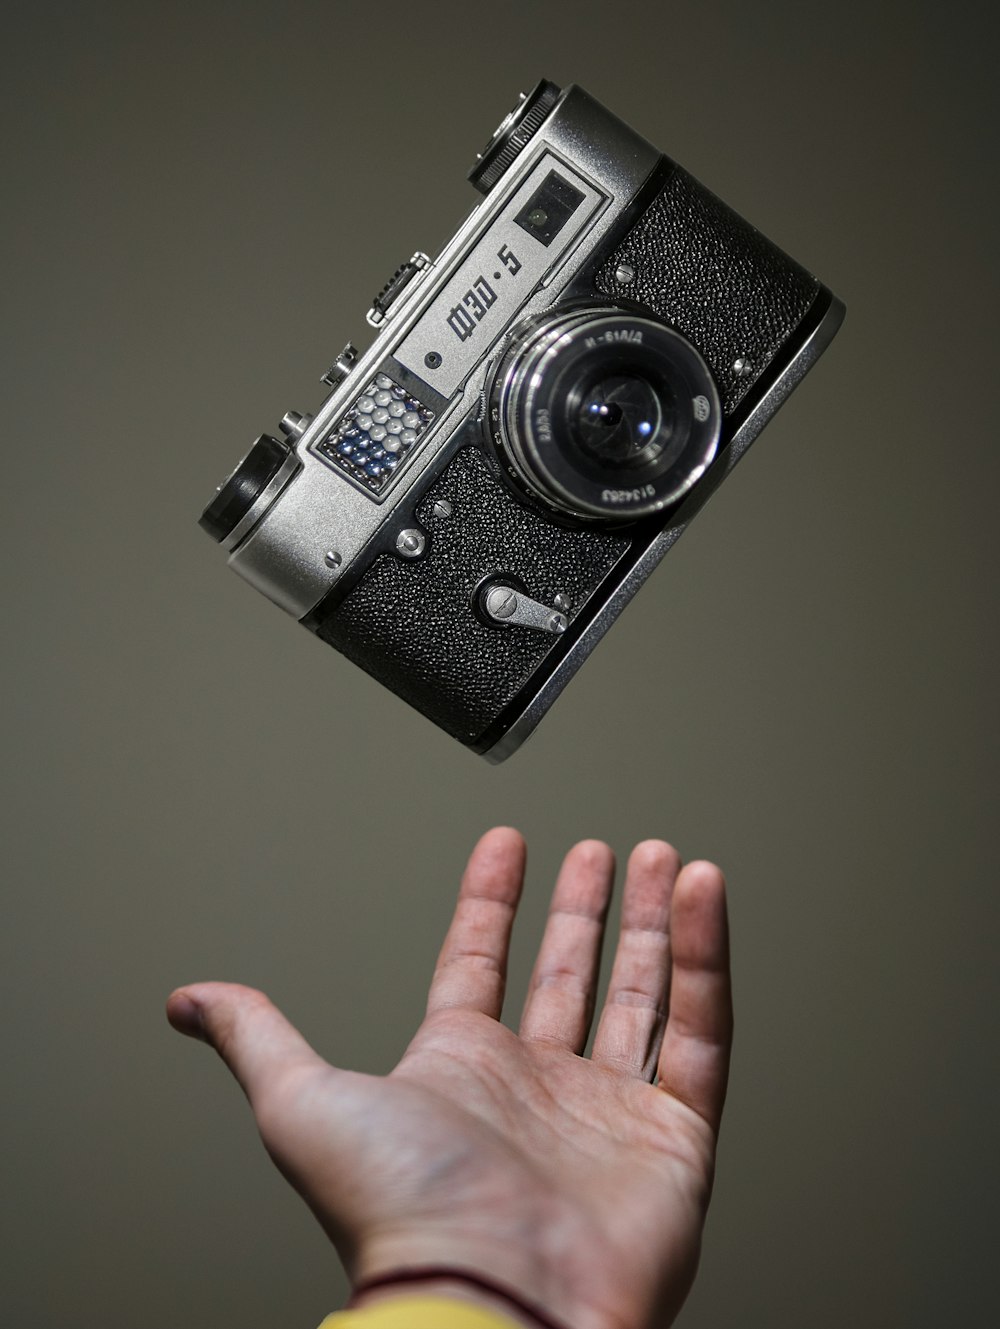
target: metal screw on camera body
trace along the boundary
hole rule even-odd
[[[450,517],[453,512],[453,507],[449,500],[443,499],[439,499],[434,502],[431,510],[434,517],[442,519]]]
[[[739,356],[733,363],[732,368],[733,372],[738,376],[742,377],[748,374],[752,371],[752,365],[749,359],[743,356]]]
[[[396,540],[396,551],[406,558],[416,558],[423,554],[426,547],[426,538],[422,532],[415,528],[408,528],[399,533]]]
[[[499,619],[508,619],[513,615],[518,606],[518,597],[511,588],[504,586],[496,586],[489,591],[486,601],[487,612],[493,617]]]
[[[339,568],[342,562],[342,555],[337,550],[329,550],[325,556],[325,564],[331,569]]]
[[[635,270],[633,266],[626,263],[622,263],[617,268],[615,274],[615,279],[618,283],[623,285],[630,284],[635,278]]]
[[[555,595],[553,602],[554,608],[562,612],[566,612],[572,607],[572,600],[566,593],[560,592]]]

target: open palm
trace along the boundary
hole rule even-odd
[[[621,928],[609,988],[589,1059],[582,1056],[592,1021],[601,945],[614,872],[612,852],[600,842],[583,842],[566,855],[517,1034],[500,1023],[509,940],[524,873],[524,844],[517,832],[498,828],[482,838],[469,860],[454,917],[432,981],[426,1017],[400,1063],[388,1077],[362,1075],[327,1065],[261,993],[229,984],[199,984],[180,989],[169,999],[169,1017],[182,1031],[199,1033],[217,1048],[248,1094],[267,1150],[321,1219],[355,1280],[430,1265],[462,1268],[505,1284],[575,1329],[629,1329],[670,1323],[691,1284],[710,1190],[717,1128],[725,1091],[731,1024],[724,888],[719,870],[703,862],[681,869],[676,853],[661,841],[644,842],[631,855],[624,890]]]

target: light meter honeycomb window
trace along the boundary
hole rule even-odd
[[[435,414],[411,396],[385,373],[378,373],[350,407],[337,425],[315,448],[318,453],[373,493],[381,492],[433,421]]]

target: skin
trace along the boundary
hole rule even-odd
[[[234,984],[204,983],[179,988],[167,1002],[172,1025],[213,1045],[246,1092],[268,1153],[318,1216],[355,1282],[416,1264],[458,1266],[510,1286],[553,1318],[577,1329],[660,1329],[673,1321],[693,1281],[712,1181],[716,1142],[725,1093],[732,1029],[725,889],[720,869],[701,861],[684,866],[664,841],[643,841],[629,857],[613,971],[589,1058],[582,1056],[593,1018],[601,946],[614,875],[612,850],[596,840],[572,848],[561,868],[517,1034],[500,1022],[509,939],[524,876],[525,845],[517,831],[500,827],[484,835],[469,858],[454,915],[431,983],[426,1016],[398,1066],[384,1078],[333,1067],[320,1057],[263,994]],[[512,1312],[463,1284],[443,1281],[429,1289]],[[403,1286],[368,1293],[373,1300],[411,1292]]]

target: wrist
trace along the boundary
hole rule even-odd
[[[351,1275],[355,1290],[349,1303],[352,1308],[380,1296],[438,1292],[506,1314],[519,1329],[604,1329],[596,1324],[578,1324],[560,1277],[543,1253],[544,1242],[501,1238],[494,1232],[477,1234],[470,1223],[460,1239],[427,1229],[415,1241],[412,1234],[383,1233],[377,1242],[368,1242],[352,1262]]]
[[[620,1288],[601,1260],[592,1259],[592,1246],[577,1214],[533,1213],[528,1220],[498,1225],[494,1216],[486,1226],[467,1216],[461,1229],[424,1223],[418,1231],[386,1229],[360,1243],[347,1266],[358,1297],[393,1286],[397,1296],[427,1288],[409,1280],[430,1270],[448,1272],[450,1285],[460,1284],[464,1297],[489,1296],[491,1310],[500,1296],[502,1312],[526,1329],[635,1329],[646,1322],[645,1307],[636,1305],[633,1288]],[[352,1298],[351,1307],[362,1304]]]
[[[360,1285],[347,1303],[350,1309],[366,1308],[377,1304],[416,1297],[438,1297],[473,1307],[499,1317],[513,1329],[562,1329],[543,1312],[522,1304],[518,1295],[495,1286],[488,1286],[476,1276],[473,1281],[461,1271],[429,1269],[423,1270],[406,1269],[387,1274],[383,1279]]]

